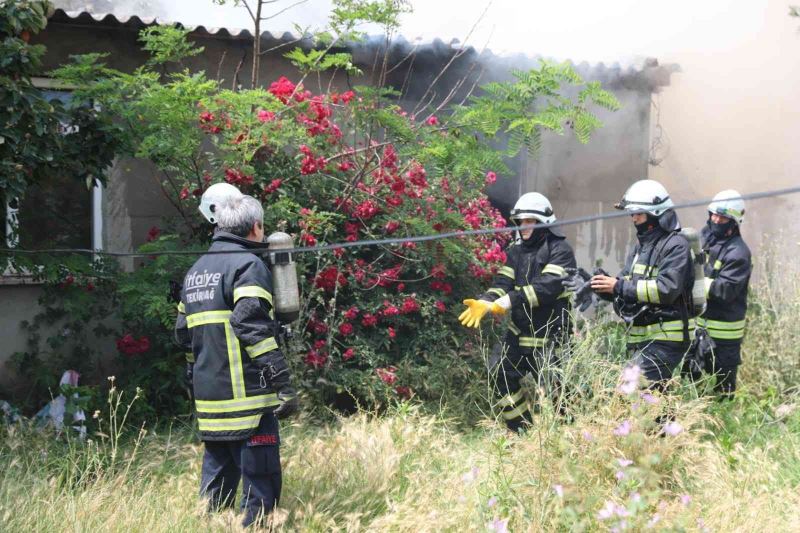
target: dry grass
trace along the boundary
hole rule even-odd
[[[791,389],[800,381],[800,286],[795,277],[776,284],[770,276],[762,276],[749,323],[740,393],[735,401],[720,403],[697,397],[694,387],[684,384],[655,401],[638,393],[622,394],[616,389],[621,357],[597,356],[618,351],[620,338],[612,326],[593,327],[567,361],[565,378],[576,395],[570,424],[562,422],[547,402],[532,427],[524,436],[512,435],[486,415],[482,420],[448,420],[410,404],[401,405],[380,417],[364,414],[322,423],[306,415],[283,427],[284,495],[273,526],[279,531],[407,531],[540,530],[800,531],[800,399]],[[240,518],[234,511],[208,516],[197,496],[202,448],[188,428],[124,438],[118,429],[90,444],[52,438],[24,425],[0,429],[0,531],[238,531]],[[664,436],[656,419],[680,423],[680,431]],[[117,403],[111,417],[125,410]]]
[[[786,408],[760,431],[783,435],[775,444],[763,446],[743,440],[726,451],[714,434],[720,431],[706,401],[661,397],[657,405],[646,405],[609,390],[603,408],[591,416],[579,414],[572,424],[561,425],[545,410],[536,426],[524,436],[512,436],[496,423],[486,422],[471,432],[450,431],[448,422],[421,414],[409,404],[382,418],[358,415],[318,428],[309,420],[300,420],[284,429],[285,490],[276,528],[289,531],[443,531],[483,530],[506,519],[510,530],[592,530],[618,526],[640,531],[657,516],[656,528],[686,529],[796,531],[800,526],[800,494],[797,488],[800,464],[800,412]],[[1,449],[0,528],[5,531],[238,531],[239,516],[231,512],[207,516],[196,495],[202,446],[192,442],[189,434],[144,436],[134,455],[130,446],[121,446],[118,462],[112,466],[103,455],[108,449],[55,442],[20,427],[4,435]],[[674,436],[659,436],[654,416],[673,411],[684,430]],[[609,501],[625,511],[607,520],[598,517]],[[631,433],[620,437],[613,432],[623,420],[631,421]],[[735,416],[745,414],[742,402],[720,407]]]

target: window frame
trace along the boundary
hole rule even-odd
[[[90,220],[91,248],[95,251],[101,251],[105,249],[103,236],[104,222],[103,209],[104,193],[102,184],[95,181],[91,191],[91,216]],[[19,247],[18,236],[13,233],[14,224],[18,222],[19,198],[4,198],[5,204],[5,214],[3,238],[4,248],[13,249]],[[17,285],[35,285],[42,284],[28,271],[18,271],[8,263],[0,274],[0,286]],[[63,83],[55,79],[43,77],[32,77],[32,84],[39,90],[66,91],[76,90],[76,86]],[[12,207],[11,204],[15,199],[17,203],[17,208]]]

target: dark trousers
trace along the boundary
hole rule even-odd
[[[732,399],[736,389],[738,367],[741,362],[741,342],[727,342],[717,340],[715,348],[712,351],[705,354],[704,363],[704,369],[706,373],[716,376],[716,383],[713,390],[724,399]]]
[[[680,366],[689,348],[689,343],[668,341],[652,341],[628,346],[633,355],[632,363],[639,366],[644,376],[650,383],[652,388],[662,389],[665,383],[671,379],[674,371]]]
[[[280,497],[282,480],[279,449],[278,419],[271,413],[265,413],[262,417],[259,425],[253,436],[245,440],[231,441],[205,441],[200,494],[209,499],[209,511],[215,511],[222,508],[233,507],[240,478],[243,482],[241,509],[245,511],[244,526],[246,527],[263,518],[277,506]]]
[[[532,385],[542,388],[554,401],[558,400],[560,387],[560,363],[555,347],[527,350],[503,342],[499,347],[499,355],[491,369],[497,401],[495,405],[499,409],[500,415],[510,430],[516,432],[532,421],[532,411],[537,409],[538,405],[532,405],[524,390],[524,381],[529,380]]]

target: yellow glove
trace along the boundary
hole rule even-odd
[[[467,299],[462,302],[468,307],[459,317],[459,321],[466,327],[478,327],[482,318],[489,312],[497,314],[501,314],[505,313],[505,309],[492,302],[483,300]]]

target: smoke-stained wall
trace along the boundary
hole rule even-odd
[[[732,188],[748,193],[800,185],[800,24],[800,20],[787,16],[787,3],[779,0],[762,0],[763,10],[761,18],[752,22],[749,32],[737,32],[733,42],[703,55],[692,49],[677,53],[669,58],[681,64],[681,72],[673,76],[672,84],[654,100],[661,119],[653,121],[653,140],[659,140],[660,147],[655,154],[660,163],[649,170],[651,177],[662,181],[677,201],[683,201],[711,197],[720,190]],[[758,254],[761,245],[770,243],[780,248],[782,257],[794,258],[787,263],[798,269],[797,253],[800,242],[800,194],[748,202],[743,236],[754,250],[756,277],[764,270]],[[683,222],[695,226],[705,224],[706,212],[702,207],[679,212]]]

